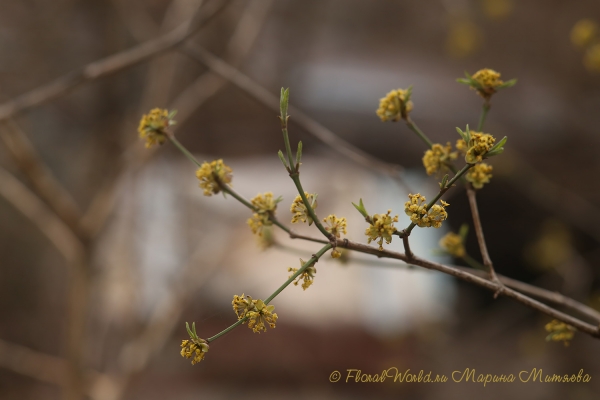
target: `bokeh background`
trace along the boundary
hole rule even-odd
[[[266,190],[285,197],[278,214],[285,222],[295,190],[275,154],[283,145],[276,111],[175,47],[129,67],[86,83],[2,121],[0,151],[0,399],[77,398],[77,390],[94,399],[283,398],[462,398],[595,399],[600,389],[600,341],[578,333],[569,347],[545,340],[548,317],[507,299],[493,299],[492,293],[448,277],[350,253],[344,263],[323,257],[313,286],[306,291],[292,285],[273,302],[280,317],[276,329],[257,336],[243,326],[213,343],[205,360],[193,367],[179,355],[179,342],[186,337],[184,321],[195,321],[201,337],[210,337],[235,321],[230,302],[235,293],[265,298],[287,278],[288,271],[319,248],[274,232],[275,244],[263,251],[245,223],[250,213],[231,198],[201,196],[192,165],[171,144],[146,152],[135,131],[141,115],[154,107],[178,109],[176,135],[201,161],[222,158],[234,169],[234,188],[249,198]],[[283,86],[291,88],[291,103],[340,137],[378,159],[401,166],[400,181],[341,155],[291,118],[291,140],[305,143],[302,176],[306,190],[319,193],[319,213],[347,216],[350,239],[364,241],[365,222],[349,203],[363,197],[369,211],[401,213],[399,226],[409,223],[401,211],[408,191],[434,195],[437,181],[423,173],[421,141],[401,123],[382,123],[375,114],[379,99],[392,89],[413,85],[414,121],[436,142],[456,141],[455,126],[476,125],[482,99],[454,79],[484,67],[500,71],[504,79],[517,78],[519,84],[494,96],[485,131],[510,138],[504,154],[492,160],[494,178],[479,194],[480,211],[492,259],[501,274],[560,292],[600,310],[600,134],[600,59],[592,28],[572,39],[572,27],[584,18],[600,24],[600,3],[592,0],[436,0],[430,1],[288,0],[69,0],[41,1],[3,0],[0,5],[0,98],[4,103],[86,65],[170,32],[195,16],[206,17],[202,28],[188,40],[231,64],[273,96]],[[551,374],[589,373],[593,380],[586,384],[501,383],[383,384],[329,383],[330,373],[355,368],[374,375],[389,367],[445,374],[470,368],[485,374],[514,374],[537,367]],[[422,256],[449,263],[461,262],[434,254],[440,236],[471,221],[466,195],[458,188],[448,194],[450,217],[442,230],[415,230],[413,249]],[[480,258],[473,232],[466,245],[473,258]],[[300,232],[317,235],[316,229],[299,227]]]

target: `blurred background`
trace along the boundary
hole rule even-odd
[[[478,193],[480,212],[491,257],[498,273],[561,293],[600,310],[600,134],[600,50],[593,25],[600,22],[600,4],[596,1],[436,0],[430,1],[274,0],[3,0],[0,4],[0,187],[0,399],[90,398],[95,399],[282,398],[472,398],[594,399],[600,390],[600,341],[577,333],[570,346],[545,341],[547,317],[507,298],[494,299],[490,292],[443,275],[348,252],[341,261],[325,256],[317,265],[317,277],[308,291],[292,285],[273,301],[279,316],[277,328],[259,336],[242,326],[212,344],[205,360],[194,367],[179,355],[186,321],[195,321],[200,338],[212,336],[236,321],[230,302],[235,293],[266,299],[288,276],[288,270],[320,248],[274,231],[274,243],[265,250],[245,224],[251,213],[231,198],[201,196],[192,164],[170,144],[146,151],[135,130],[142,114],[155,107],[178,109],[176,135],[201,161],[221,158],[234,169],[233,187],[248,199],[267,190],[284,197],[277,216],[287,223],[295,189],[275,154],[284,144],[272,99],[282,86],[290,87],[291,104],[344,140],[378,160],[399,166],[394,177],[372,162],[361,163],[338,152],[341,144],[327,145],[291,111],[290,138],[304,141],[302,179],[306,191],[319,193],[319,215],[347,216],[349,239],[365,242],[365,222],[349,203],[362,198],[370,213],[383,213],[389,208],[400,216],[399,227],[409,224],[402,208],[409,192],[434,196],[437,180],[423,173],[423,143],[401,123],[382,123],[374,112],[388,90],[413,86],[413,120],[436,142],[456,142],[455,126],[476,125],[483,100],[454,79],[488,67],[519,84],[495,94],[484,132],[509,139],[504,155],[493,158],[493,181]],[[407,384],[329,383],[330,373],[355,368],[374,375],[390,367],[450,375],[469,367],[483,374],[514,374],[537,367],[550,374],[589,373],[593,380],[586,384]],[[122,68],[102,63],[106,75],[70,88],[85,65],[183,29],[191,18],[202,26],[181,46],[174,43]],[[450,217],[441,230],[417,229],[411,237],[416,254],[445,263],[461,263],[435,254],[440,236],[472,221],[466,195],[459,187],[447,194]],[[472,228],[466,251],[481,260]],[[293,227],[316,237],[315,227]],[[235,84],[220,77],[232,70]],[[46,93],[33,90],[55,81]],[[189,46],[206,49],[195,57]],[[397,239],[386,248],[402,250]],[[83,76],[94,76],[92,67]]]

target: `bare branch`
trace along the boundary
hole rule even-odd
[[[227,5],[228,1],[224,0],[201,15],[198,21],[189,21],[179,26],[166,34],[138,45],[132,48],[91,63],[80,69],[65,75],[48,84],[39,87],[29,92],[19,96],[0,105],[0,121],[9,118],[20,112],[39,105],[61,96],[83,83],[101,78],[136,65],[150,58],[175,47],[191,37]]]
[[[387,175],[393,178],[401,185],[408,190],[407,184],[400,178],[403,170],[401,166],[383,162],[342,139],[331,131],[295,107],[289,105],[289,111],[294,117],[294,121],[311,134],[320,140],[332,149],[360,165]],[[279,112],[279,98],[238,70],[223,60],[215,56],[200,46],[187,44],[181,48],[184,53],[203,64],[216,73],[246,92],[267,107],[275,111]]]
[[[487,247],[479,214],[478,207],[476,199],[476,194],[475,189],[472,188],[470,184],[468,184],[466,189],[472,214],[475,230],[479,246],[482,256],[484,265],[488,270],[491,279],[499,283],[500,283],[495,272],[493,265],[488,252]]]
[[[416,256],[409,260],[404,254],[388,250],[383,250],[363,244],[350,241],[338,239],[336,246],[358,251],[363,253],[375,255],[379,257],[399,259],[407,263],[425,268],[439,271],[492,291],[501,295],[509,297],[531,308],[539,311],[573,326],[580,331],[588,334],[594,337],[600,337],[600,326],[595,326],[561,312],[509,288],[506,288],[502,283],[488,280],[463,270],[422,259]]]
[[[76,264],[85,257],[85,246],[66,224],[59,218],[32,192],[9,172],[0,167],[0,195],[2,196],[34,224],[38,227],[38,228],[67,260],[70,265]]]

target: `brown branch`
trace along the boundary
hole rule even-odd
[[[36,351],[24,346],[4,341],[0,339],[0,367],[5,368],[9,370],[35,379],[43,382],[63,387],[67,386],[67,361],[59,357],[49,355]],[[106,377],[104,375],[92,370],[87,370],[83,372],[85,376],[86,386]]]
[[[39,198],[9,172],[0,167],[0,195],[3,197],[33,223],[46,237],[56,248],[60,252],[70,265],[75,265],[85,258],[85,246],[66,224],[51,211]]]
[[[576,301],[558,292],[554,292],[501,275],[497,274],[498,279],[504,284],[523,293],[546,301],[558,305],[563,306],[579,313],[600,323],[600,312],[586,305]],[[472,268],[456,266],[459,269],[481,277],[487,277],[487,273],[483,271],[472,269]]]
[[[24,174],[32,185],[37,194],[43,199],[63,222],[74,232],[80,233],[79,222],[81,215],[81,211],[71,195],[55,177],[51,171],[44,163],[25,133],[20,128],[11,118],[4,121],[0,121],[0,135],[15,163]]]
[[[337,152],[364,167],[380,172],[393,178],[402,186],[408,190],[408,185],[400,178],[403,170],[401,166],[383,162],[344,140],[297,108],[291,105],[288,110],[294,121],[312,135]],[[279,98],[250,78],[223,60],[215,56],[203,48],[194,44],[188,43],[181,47],[181,51],[193,59],[203,64],[211,70],[226,79],[275,112],[279,112]]]
[[[600,338],[600,326],[595,326],[552,308],[544,304],[505,286],[500,282],[491,281],[460,269],[422,259],[416,256],[409,260],[404,254],[384,249],[383,251],[371,246],[346,240],[337,240],[337,246],[380,257],[398,259],[410,264],[420,266],[424,268],[439,271],[476,285],[485,288],[501,295],[509,297],[533,309],[537,310],[574,327],[580,331],[588,334],[594,337]]]
[[[479,214],[477,202],[475,189],[472,188],[470,184],[466,188],[472,214],[476,235],[483,260],[483,264],[488,270],[491,279],[502,285],[498,279],[494,269],[493,264],[490,257],[488,252],[487,247]]]
[[[81,84],[101,78],[136,65],[148,59],[177,46],[192,36],[222,10],[229,2],[225,0],[210,9],[207,13],[203,13],[197,21],[189,21],[179,26],[166,34],[100,60],[91,63],[80,69],[67,74],[48,84],[39,87],[27,93],[21,95],[0,105],[0,120],[8,119],[18,113],[47,102],[63,95]]]

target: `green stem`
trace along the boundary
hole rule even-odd
[[[314,210],[308,200],[302,187],[299,177],[299,172],[294,173],[290,175],[301,197],[309,215],[312,219],[317,227],[326,238],[331,239],[332,234],[327,231],[321,223],[316,214]]]
[[[428,210],[448,191],[458,179],[459,179],[471,168],[476,164],[466,164],[446,185],[445,187],[440,190],[434,199],[427,204],[426,210]],[[416,225],[416,224],[411,222],[411,223],[404,231],[406,235],[409,235]]]
[[[297,172],[295,167],[295,163],[292,160],[292,153],[288,134],[287,127],[287,120],[282,128],[282,131],[285,145],[286,151],[288,157],[290,169],[292,173]]]
[[[295,273],[282,285],[263,302],[267,305],[309,267],[315,263],[325,252],[332,248],[332,244],[328,243],[315,254]],[[221,337],[246,321],[248,317],[244,317],[224,330],[213,336],[207,339],[207,342],[211,342]]]
[[[310,266],[317,262],[320,257],[327,251],[332,248],[332,244],[328,243],[316,253],[295,273],[282,285],[270,296],[263,303],[268,304],[280,293]]]
[[[486,100],[483,104],[481,113],[478,125],[478,132],[481,132],[483,128],[484,124],[487,114],[491,107],[490,103]]]
[[[253,211],[256,211],[255,207],[247,200],[242,196],[235,191],[229,186],[219,181],[218,182],[220,187],[222,191],[230,195],[247,207]],[[173,137],[169,137],[169,138],[175,146],[195,164],[199,167],[202,166],[187,149],[178,141]],[[268,216],[271,222],[289,234],[292,231],[284,225],[273,216]]]
[[[462,258],[471,268],[487,271],[487,268],[477,261],[471,257],[467,254],[465,254]]]
[[[190,160],[199,167],[201,167],[201,163],[197,161],[193,155],[172,135],[167,136],[173,144]]]
[[[207,342],[211,342],[219,338],[234,329],[238,326],[245,322],[247,319],[247,317],[244,317],[224,330],[215,335],[214,336],[207,339],[206,338]]]
[[[419,136],[428,147],[428,148],[432,148],[433,144],[429,139],[418,127],[410,118],[406,118],[406,124],[408,127],[410,129]]]

